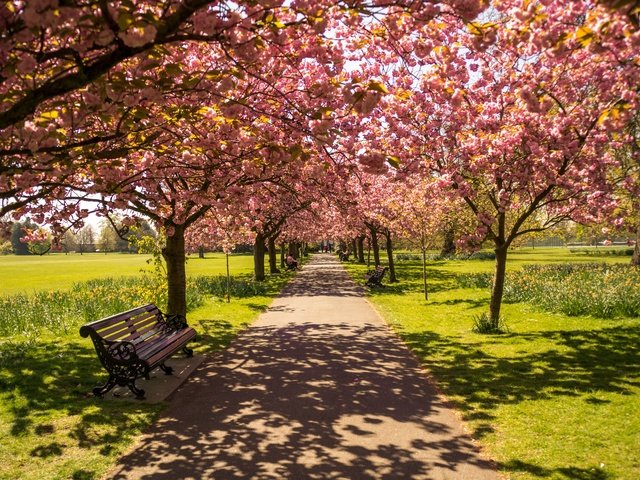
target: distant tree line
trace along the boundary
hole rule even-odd
[[[119,234],[109,221],[103,220],[98,227],[88,223],[78,230],[69,230],[55,243],[52,235],[47,235],[47,231],[27,218],[24,220],[13,222],[10,229],[0,233],[0,254],[31,255],[42,255],[49,252],[75,253],[103,252],[138,253],[138,248],[136,240],[146,236],[156,237],[157,234],[147,221],[143,220],[135,229],[131,229]],[[25,241],[25,238],[37,230],[41,232],[38,239]],[[115,227],[120,228],[117,222]]]

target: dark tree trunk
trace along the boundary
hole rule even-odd
[[[262,233],[257,233],[254,244],[254,276],[256,281],[265,281],[265,264],[264,260],[265,254],[265,239]]]
[[[205,250],[203,246],[201,246],[198,248],[198,252],[199,258],[204,259],[205,257]]]
[[[186,316],[186,279],[185,256],[185,227],[182,225],[175,225],[173,229],[173,234],[166,237],[166,244],[162,251],[163,257],[166,263],[167,271],[168,299],[167,313]]]
[[[440,255],[445,256],[453,256],[456,252],[455,235],[455,231],[453,227],[450,226],[445,229],[444,234],[443,244],[441,250]]]
[[[357,258],[359,263],[364,263],[366,262],[364,254],[364,244],[365,236],[360,236],[356,239],[357,251]]]
[[[386,240],[386,250],[388,259],[389,281],[392,283],[397,281],[395,269],[395,265],[393,255],[393,250],[391,236],[391,231],[385,230],[383,234]]]
[[[289,253],[296,259],[300,259],[302,255],[301,256],[302,251],[302,247],[301,243],[297,242],[291,242],[289,246]]]
[[[286,253],[286,249],[284,241],[282,244],[281,242],[280,255],[280,260],[281,268],[285,268]]]
[[[424,296],[425,300],[428,300],[428,291],[427,272],[426,247],[424,239],[422,242],[422,249],[421,247],[422,255],[422,268],[423,284]]]
[[[506,267],[507,261],[508,245],[504,243],[500,243],[495,249],[496,257],[495,272],[490,304],[490,319],[497,324],[500,318],[500,313],[505,281]]]
[[[351,253],[354,257],[357,256],[357,243],[355,237],[351,242]]]
[[[640,266],[640,224],[639,224],[636,231],[636,235],[634,251],[632,256],[631,263],[631,264],[636,266]]]
[[[373,228],[370,229],[371,235],[371,247],[373,252],[374,258],[374,266],[379,266],[380,264],[380,256],[378,240],[377,235],[377,231]]]
[[[270,274],[274,274],[279,273],[277,266],[276,238],[271,236],[268,241],[269,266]]]

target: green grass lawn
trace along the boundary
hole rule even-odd
[[[18,256],[12,255],[0,256],[0,276],[3,280],[0,284],[0,296],[8,294],[32,292],[36,290],[67,289],[74,283],[97,278],[139,275],[142,269],[148,270],[151,268],[147,263],[151,255],[108,253],[110,254],[91,253],[79,254],[52,254],[41,256]],[[204,260],[192,255],[187,262],[187,275],[213,275],[224,274],[226,270],[224,255],[220,253],[207,253]],[[252,273],[253,261],[251,255],[238,255],[229,256],[230,270],[232,275]]]
[[[594,262],[617,263],[629,263],[631,257],[614,255],[607,252],[614,252],[622,249],[618,247],[599,247],[603,254],[598,255],[594,253],[587,255],[586,252],[595,252],[595,248],[574,253],[572,253],[566,248],[520,248],[509,252],[508,257],[508,270],[513,270],[521,268],[525,264],[582,263]],[[494,260],[479,260],[475,261],[461,260],[451,260],[453,261],[428,262],[432,265],[447,265],[447,271],[454,273],[465,273],[492,272],[494,269]]]
[[[605,320],[587,317],[573,317],[543,312],[528,304],[509,304],[502,307],[511,333],[504,335],[483,335],[472,333],[473,316],[488,309],[489,292],[483,289],[457,288],[456,273],[492,271],[492,260],[474,261],[432,262],[429,267],[430,298],[425,302],[421,288],[421,267],[419,262],[402,262],[397,265],[399,283],[371,291],[371,301],[415,353],[435,379],[440,389],[453,403],[488,456],[494,459],[505,478],[523,480],[634,480],[640,477],[640,319]],[[577,262],[584,261],[628,262],[630,257],[590,256],[569,253],[566,249],[529,249],[511,253],[509,268],[516,269],[527,263]],[[366,267],[350,264],[348,268],[359,282]]]
[[[0,338],[0,459],[0,479],[65,479],[84,480],[101,478],[117,459],[137,438],[141,431],[154,421],[164,405],[150,405],[138,402],[113,402],[95,398],[87,394],[95,386],[104,382],[105,376],[90,340],[79,337],[78,330],[82,322],[73,319],[67,333],[53,333],[43,328],[36,340],[18,335]],[[0,257],[0,273],[6,280],[0,286],[0,296],[27,292],[31,289],[57,290],[70,288],[73,283],[98,277],[140,274],[139,270],[146,267],[146,255],[87,254],[81,255],[50,255],[42,257]],[[292,274],[288,273],[267,278],[263,294],[232,298],[230,304],[220,298],[208,297],[203,305],[189,313],[189,322],[199,333],[195,346],[196,354],[206,354],[223,348],[265,309]],[[191,258],[187,265],[188,275],[220,275],[226,271],[224,254],[208,254],[206,259]],[[250,282],[253,263],[251,255],[231,255],[230,268],[233,276]]]

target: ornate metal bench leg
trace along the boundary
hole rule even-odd
[[[111,376],[110,376],[104,385],[99,387],[95,387],[92,391],[92,393],[96,396],[102,396],[111,390],[117,383],[115,379]]]
[[[192,357],[193,355],[193,350],[188,348],[185,345],[182,349],[187,356],[188,357]]]
[[[142,399],[145,395],[145,391],[143,389],[139,389],[135,384],[135,380],[131,381],[127,384],[127,385],[131,392],[135,394],[138,399]]]
[[[160,364],[159,365],[160,369],[167,375],[171,375],[173,370],[172,367],[168,366],[165,365],[164,362]]]

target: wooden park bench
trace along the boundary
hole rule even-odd
[[[298,267],[297,262],[293,263],[291,263],[285,262],[285,266],[287,269],[288,270],[296,270]]]
[[[190,357],[194,352],[185,345],[196,336],[196,331],[188,326],[184,317],[180,315],[165,315],[154,304],[149,304],[83,325],[80,330],[81,337],[91,337],[100,361],[109,374],[109,378],[104,385],[93,389],[94,396],[102,396],[117,385],[126,386],[139,398],[143,398],[145,394],[144,390],[138,388],[135,383],[138,378],[149,378],[149,373],[158,366],[168,375],[172,373],[172,369],[163,363],[181,348]]]
[[[383,286],[381,282],[384,275],[388,268],[380,265],[377,265],[374,270],[371,270],[365,274],[366,285],[373,287],[374,286]]]

